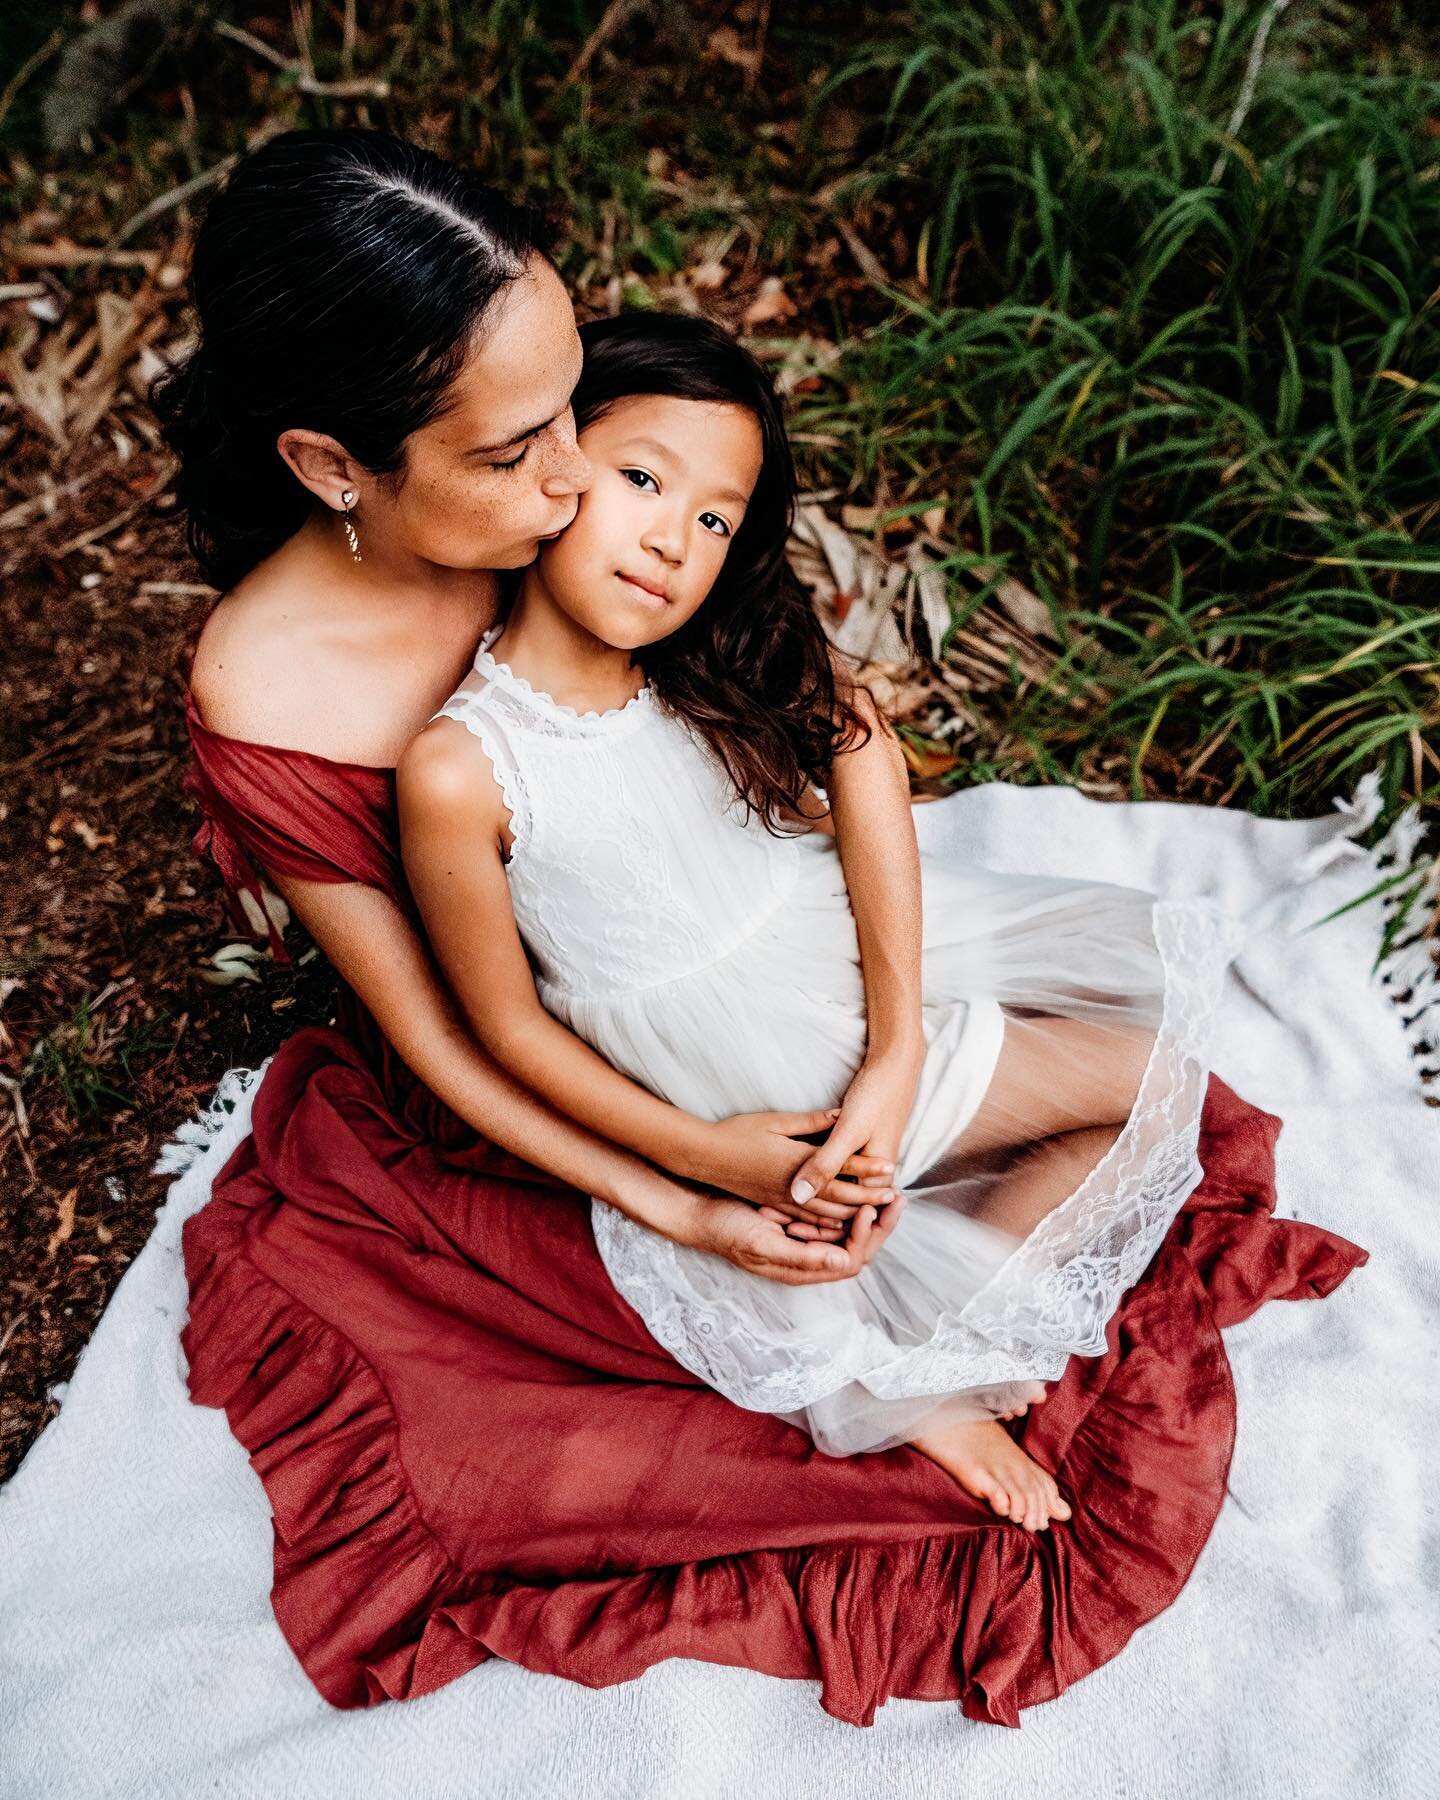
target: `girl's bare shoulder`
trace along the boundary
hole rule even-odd
[[[481,741],[462,721],[443,715],[430,721],[413,737],[396,764],[397,792],[403,813],[456,823],[500,822],[507,817],[499,777]]]

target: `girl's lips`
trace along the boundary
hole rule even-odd
[[[642,595],[651,602],[664,603],[667,598],[666,594],[622,573],[617,572],[618,578],[635,592]]]

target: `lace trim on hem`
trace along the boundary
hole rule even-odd
[[[745,1310],[731,1301],[699,1302],[686,1281],[676,1245],[633,1224],[601,1201],[592,1202],[592,1228],[611,1278],[657,1339],[683,1365],[739,1405],[762,1411],[796,1411],[859,1381],[884,1399],[955,1393],[1017,1381],[1057,1379],[1072,1354],[1098,1355],[1105,1349],[1105,1327],[1126,1291],[1142,1273],[1172,1220],[1203,1177],[1195,1149],[1206,1086],[1204,1057],[1224,968],[1235,950],[1235,925],[1208,900],[1160,901],[1155,902],[1156,943],[1167,978],[1162,1016],[1135,1108],[1115,1142],[1077,1190],[1050,1213],[958,1314],[941,1314],[930,1339],[877,1362],[841,1362],[819,1346],[791,1343],[788,1366],[764,1375],[738,1376],[730,1346],[744,1344],[761,1353],[775,1349],[756,1338]],[[1159,1114],[1182,1115],[1136,1169],[1124,1170],[1143,1128]],[[1117,1254],[1086,1253],[1081,1247],[1129,1215],[1139,1219]],[[1206,934],[1199,946],[1181,941],[1192,923]],[[1072,1247],[1068,1256],[1056,1241],[1063,1233]]]

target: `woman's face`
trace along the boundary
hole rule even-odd
[[[486,317],[476,343],[449,392],[447,410],[408,438],[404,478],[399,484],[371,479],[356,521],[381,530],[396,549],[437,565],[459,569],[516,568],[532,562],[541,539],[561,531],[575,516],[578,497],[589,485],[592,470],[577,445],[570,397],[580,374],[582,352],[569,296],[548,260],[535,256],[524,274],[501,291]]]
[[[700,607],[719,574],[761,470],[762,440],[758,419],[739,404],[703,402],[639,394],[619,401],[585,430],[579,442],[593,474],[574,521],[559,539],[542,547],[537,574],[555,603],[602,642],[628,650],[657,642],[680,628]]]

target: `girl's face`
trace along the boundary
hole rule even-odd
[[[582,353],[569,296],[550,263],[539,257],[498,296],[480,337],[449,390],[445,411],[408,438],[403,482],[368,480],[357,518],[361,533],[379,527],[398,548],[433,564],[460,569],[523,567],[534,559],[540,540],[568,526],[591,473],[577,445],[570,399],[581,369]]]
[[[670,636],[699,609],[718,576],[762,467],[762,438],[758,419],[739,404],[702,402],[655,395],[635,395],[620,400],[580,434],[579,445],[593,472],[575,519],[557,540],[541,545],[538,573],[552,599],[575,621],[608,645],[632,650]]]

